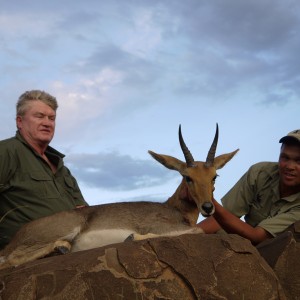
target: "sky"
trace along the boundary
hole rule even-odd
[[[300,89],[300,2],[296,0],[184,0],[84,0],[50,1],[30,0],[14,1],[0,0],[0,109],[1,115],[0,140],[5,139],[15,135],[15,105],[19,96],[26,91],[34,89],[44,90],[58,99],[56,134],[50,145],[65,154],[65,163],[76,178],[85,198],[90,205],[112,202],[145,200],[164,201],[173,194],[181,180],[181,175],[161,165],[148,155],[148,150],[184,159],[178,140],[178,128],[181,123],[184,140],[196,160],[205,161],[218,122],[220,132],[217,155],[240,149],[237,155],[219,171],[214,196],[218,201],[227,192],[252,164],[262,161],[277,161],[280,149],[279,139],[294,129],[299,129]]]

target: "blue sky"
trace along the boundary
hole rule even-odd
[[[195,159],[204,161],[214,135],[216,123],[219,123],[220,133],[217,155],[240,149],[239,153],[219,172],[215,194],[216,199],[220,199],[249,167],[253,163],[261,161],[277,161],[279,152],[279,139],[290,131],[299,129],[300,87],[299,63],[300,43],[300,2],[296,0],[227,0],[204,1],[198,0],[134,0],[36,1],[32,0],[14,1],[0,0],[0,54],[1,90],[0,107],[1,115],[0,140],[15,135],[15,104],[20,94],[27,90],[42,89],[57,97],[59,103],[56,134],[51,145],[66,155],[65,162],[77,179],[87,201],[91,204],[121,201],[145,200],[162,201],[167,199],[175,190],[181,179],[178,173],[166,169],[150,157],[148,150],[183,158],[178,141],[178,127],[181,123],[184,138]]]

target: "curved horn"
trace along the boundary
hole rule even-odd
[[[185,143],[182,136],[181,129],[181,125],[179,125],[179,140],[181,148],[185,157],[186,163],[187,163],[187,167],[194,167],[194,159],[188,148]]]
[[[219,132],[218,127],[218,122],[216,125],[216,130],[214,139],[209,151],[207,157],[205,164],[205,166],[210,167],[213,165],[216,151],[218,140],[218,136]]]

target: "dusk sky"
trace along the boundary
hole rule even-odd
[[[223,169],[219,170],[216,185],[215,197],[218,201],[253,163],[261,161],[277,161],[280,148],[279,139],[294,129],[299,129],[300,93],[300,2],[296,0],[227,0],[202,1],[198,0],[134,0],[36,1],[32,0],[14,1],[0,0],[0,40],[1,96],[0,105],[1,117],[0,140],[15,135],[15,105],[18,98],[24,91],[35,89],[45,90],[57,98],[58,103],[56,135],[50,145],[66,155],[65,162],[77,179],[83,194],[90,205],[109,202],[142,200],[163,201],[173,194],[181,179],[180,174],[165,168],[149,156],[148,149],[184,160],[178,141],[178,128],[180,123],[185,141],[196,160],[205,160],[218,122],[220,131],[217,155],[240,149],[238,153]]]

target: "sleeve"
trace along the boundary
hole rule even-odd
[[[74,185],[75,189],[74,187],[74,194],[73,196],[75,203],[76,206],[88,206],[88,203],[85,201],[83,196],[81,192],[77,182],[75,178],[71,175]]]
[[[70,170],[65,166],[64,167],[63,173],[64,175],[64,180],[66,184],[66,187],[72,198],[75,205],[76,206],[88,206],[88,203],[85,201],[78,184],[76,179],[75,178],[72,174]]]
[[[261,227],[275,237],[275,236],[283,231],[295,222],[300,220],[300,206],[296,206],[289,211],[284,213],[279,214],[273,217],[268,218],[262,221],[257,225]]]
[[[8,183],[10,179],[14,174],[17,168],[17,164],[15,158],[11,152],[6,150],[0,149],[0,194],[4,191],[9,188]]]
[[[229,211],[238,217],[245,215],[249,212],[250,205],[254,198],[256,191],[256,180],[258,171],[255,165],[249,169],[231,189],[221,200],[224,207]]]

